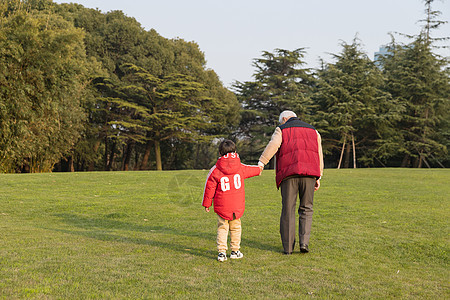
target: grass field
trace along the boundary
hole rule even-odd
[[[0,175],[0,298],[5,299],[33,298],[44,299],[151,299],[155,298],[236,299],[312,298],[325,299],[384,299],[389,298],[450,299],[449,267],[450,171],[418,169],[358,169],[354,170],[326,170],[321,189],[315,194],[314,220],[309,254],[300,254],[298,250],[291,256],[283,256],[279,234],[280,194],[275,188],[273,171],[264,171],[262,176],[246,180],[246,211],[242,220],[243,227],[242,248],[244,259],[220,263],[216,261],[216,214],[203,212],[201,201],[206,171],[122,172],[98,173],[64,173],[17,175]]]

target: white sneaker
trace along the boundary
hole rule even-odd
[[[227,258],[226,253],[220,252],[218,255],[217,259],[219,262],[223,262],[223,261],[227,260]]]
[[[243,255],[239,250],[237,251],[232,251],[230,257],[232,259],[239,259],[243,257]]]

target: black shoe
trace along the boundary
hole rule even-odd
[[[300,247],[300,252],[303,253],[307,253],[309,252],[308,245],[306,244],[301,244]]]
[[[286,255],[291,255],[292,253],[293,252],[288,252],[284,251],[283,254]]]

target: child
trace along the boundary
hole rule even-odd
[[[262,169],[257,166],[249,166],[241,163],[239,156],[236,152],[236,147],[233,141],[229,140],[223,140],[219,146],[219,152],[221,156],[216,163],[211,169],[206,180],[202,204],[205,208],[206,213],[210,211],[209,208],[212,204],[214,198],[214,210],[218,216],[217,243],[218,253],[218,261],[223,262],[226,258],[228,230],[230,231],[231,245],[231,253],[230,258],[235,259],[243,258],[243,254],[239,251],[241,238],[241,223],[240,219],[244,213],[245,205],[244,179],[255,176],[260,175]]]

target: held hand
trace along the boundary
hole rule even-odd
[[[205,210],[207,213],[211,211],[210,210],[208,207],[205,207]]]
[[[260,174],[259,174],[260,176],[264,168],[264,164],[263,163],[259,161],[258,164],[259,169],[260,167]]]
[[[317,179],[315,183],[314,191],[317,191],[320,187],[320,179]]]

